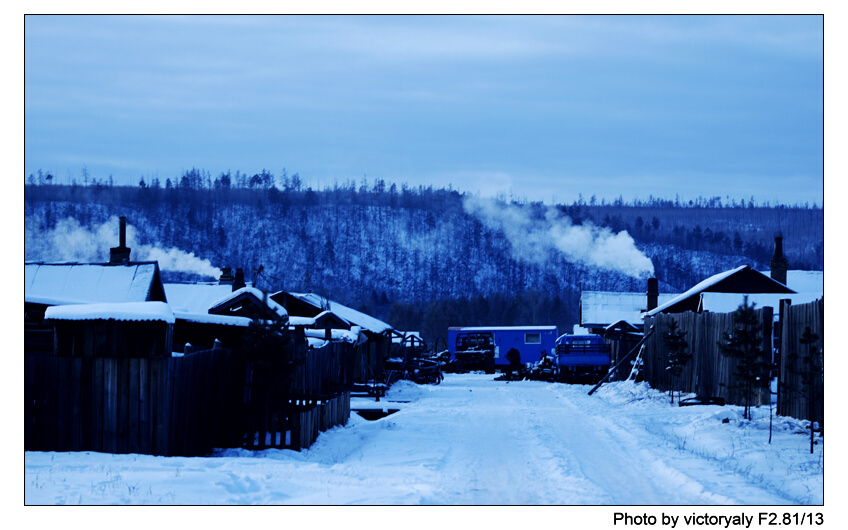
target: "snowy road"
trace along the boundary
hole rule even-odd
[[[670,407],[665,395],[632,383],[607,384],[591,397],[587,387],[524,381],[507,383],[493,380],[493,375],[449,375],[440,386],[398,383],[381,402],[358,400],[354,406],[399,408],[399,412],[371,422],[354,414],[347,425],[325,433],[305,452],[225,450],[210,458],[165,458],[140,455],[106,455],[94,453],[25,453],[25,499],[28,504],[105,503],[195,504],[284,504],[597,505],[749,505],[820,504],[823,500],[823,443],[811,456],[799,422],[791,419],[776,420],[772,445],[761,420],[746,423],[736,407]],[[756,411],[768,422],[768,408]]]

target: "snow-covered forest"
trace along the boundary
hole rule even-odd
[[[117,216],[127,216],[133,260],[158,259],[166,281],[212,280],[222,267],[240,268],[264,290],[313,291],[386,320],[397,329],[419,329],[429,342],[445,337],[448,325],[556,325],[567,331],[577,322],[580,290],[645,291],[645,279],[652,274],[660,280],[660,292],[680,292],[708,276],[744,263],[767,271],[775,233],[782,231],[786,256],[792,269],[823,269],[823,209],[816,205],[777,206],[717,197],[687,201],[662,199],[599,201],[594,197],[552,207],[503,197],[495,202],[453,190],[374,181],[348,182],[317,191],[305,186],[299,175],[225,173],[216,177],[195,168],[175,179],[141,179],[136,187],[95,180],[56,185],[51,174],[31,175],[25,190],[25,260],[107,262],[109,247],[117,245]]]

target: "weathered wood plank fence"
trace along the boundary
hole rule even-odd
[[[193,456],[206,454],[215,447],[284,447],[298,450],[312,444],[320,431],[346,423],[350,415],[350,393],[333,390],[352,381],[353,350],[351,345],[333,343],[322,349],[303,351],[304,362],[284,378],[291,386],[274,385],[281,379],[256,374],[236,351],[217,349],[188,354],[182,357],[128,358],[50,356],[25,356],[25,450],[44,451],[95,451],[115,453],[136,453],[169,456]],[[257,388],[256,379],[262,380],[264,384]]]
[[[744,399],[740,392],[730,388],[736,361],[721,354],[718,345],[722,338],[722,333],[733,329],[733,313],[703,313],[685,312],[674,314],[659,314],[645,320],[645,328],[656,325],[657,333],[646,342],[643,372],[645,380],[654,388],[665,391],[672,389],[704,396],[715,396],[724,398],[728,403],[743,404]],[[800,386],[800,377],[793,372],[792,356],[806,357],[806,349],[799,341],[807,325],[819,338],[818,347],[823,351],[823,299],[812,303],[795,306],[786,305],[781,312],[780,323],[781,334],[777,345],[772,345],[773,307],[763,307],[755,311],[763,327],[763,352],[772,352],[778,345],[779,357],[766,359],[775,363],[780,367],[778,374],[781,387],[788,383],[796,387]],[[823,425],[823,375],[817,380],[813,390],[816,402],[811,414],[807,397],[801,393],[782,393],[778,399],[777,414],[818,421]],[[662,339],[672,317],[678,322],[679,330],[687,333],[685,338],[692,356],[678,381],[670,377],[665,369],[669,360]],[[770,389],[755,390],[752,405],[770,404]],[[820,353],[817,366],[823,370],[823,353]]]
[[[214,447],[231,447],[240,444],[239,428],[242,392],[241,380],[232,374],[242,374],[244,369],[236,354],[227,350],[213,350],[181,357],[139,358],[65,357],[25,356],[25,450],[58,451],[75,451],[88,450],[115,453],[138,453],[169,456],[204,454]]]
[[[722,397],[729,403],[744,404],[744,398],[740,392],[731,387],[736,360],[721,354],[718,345],[723,338],[723,333],[733,329],[733,313],[696,313],[691,311],[677,314],[659,314],[645,319],[645,328],[655,325],[656,331],[645,344],[646,348],[643,356],[645,380],[654,388],[665,391],[672,389],[703,396]],[[668,324],[671,319],[677,320],[679,330],[686,333],[685,337],[692,357],[685,367],[679,379],[675,380],[667,374],[668,357],[663,341],[663,335],[668,331]],[[763,328],[763,352],[772,352],[772,332],[773,310],[768,306],[754,311]],[[768,404],[770,399],[768,388],[754,391],[751,405]]]
[[[823,298],[815,302],[794,306],[786,304],[781,311],[780,380],[781,390],[793,388],[801,391],[780,392],[778,402],[778,414],[819,422],[823,425],[824,406],[823,381],[824,308]],[[819,352],[814,361],[814,369],[821,372],[815,378],[811,389],[806,388],[798,372],[810,369],[807,348],[800,341],[806,327],[810,328],[811,333],[818,335],[819,339],[815,346]],[[813,394],[813,407],[811,408],[809,392]]]

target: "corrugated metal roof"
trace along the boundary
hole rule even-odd
[[[161,321],[171,324],[175,323],[175,317],[169,306],[163,302],[154,301],[154,302],[100,303],[72,304],[48,307],[45,313],[45,320],[65,320],[74,321],[97,320],[134,321]]]
[[[632,325],[642,324],[642,314],[647,307],[647,293],[632,292],[582,291],[581,296],[581,326],[589,324],[606,326],[623,320]],[[662,304],[678,296],[677,294],[667,294],[663,293],[658,295],[658,304]]]

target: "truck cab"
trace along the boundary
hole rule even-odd
[[[560,382],[593,383],[605,376],[610,367],[610,348],[601,335],[594,334],[576,335],[566,334],[559,337],[556,342],[556,353],[559,378]]]

